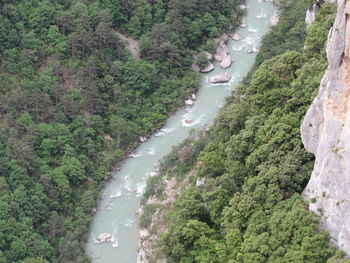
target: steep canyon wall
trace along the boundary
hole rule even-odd
[[[315,166],[310,180],[303,194],[304,198],[310,201],[309,209],[319,215],[323,227],[329,230],[333,241],[349,255],[350,251],[350,133],[350,0],[338,0],[338,7],[337,16],[333,26],[330,31],[327,46],[327,55],[329,66],[321,82],[319,92],[307,113],[301,127],[302,139],[306,149],[315,155]]]

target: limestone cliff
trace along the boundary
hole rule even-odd
[[[316,156],[314,169],[310,180],[303,194],[304,198],[310,201],[309,209],[320,216],[322,226],[329,231],[334,242],[349,255],[350,251],[350,133],[350,0],[338,0],[338,10],[336,19],[333,26],[330,30],[327,47],[328,68],[321,82],[319,92],[306,115],[301,128],[302,139],[306,149]]]

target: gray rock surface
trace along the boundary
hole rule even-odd
[[[322,80],[318,94],[307,113],[301,127],[302,139],[306,149],[316,156],[314,169],[310,180],[302,195],[305,199],[310,200],[309,209],[320,216],[321,226],[329,230],[333,242],[350,255],[350,249],[350,41],[350,1],[338,0],[338,11],[336,19],[330,32],[327,47],[327,55],[329,66]]]
[[[221,73],[217,75],[215,75],[209,78],[209,82],[214,84],[219,83],[223,83],[228,82],[231,78],[231,74],[230,76],[229,72],[225,72]]]
[[[231,56],[229,55],[227,56],[225,56],[220,64],[220,67],[224,69],[229,68],[231,66],[232,62]]]
[[[95,243],[103,243],[111,241],[112,235],[108,233],[103,233],[99,235],[96,240]]]
[[[232,35],[232,39],[235,41],[240,41],[241,40],[241,36],[237,33],[236,33]]]
[[[185,104],[189,106],[193,105],[194,102],[193,101],[190,97],[189,99],[185,101]]]
[[[319,9],[319,6],[315,4],[308,10],[307,11],[305,19],[305,23],[309,26],[313,23],[316,17],[316,15]]]
[[[269,21],[270,25],[272,26],[276,26],[278,24],[280,17],[280,13],[278,9],[276,10],[275,10]]]
[[[219,61],[222,61],[224,57],[226,57],[228,54],[228,46],[223,42],[225,41],[221,41],[219,45],[216,50],[216,54],[214,56],[215,59]],[[220,59],[222,60],[219,60]]]
[[[305,19],[305,23],[309,26],[313,23],[316,17],[317,12],[319,11],[320,7],[324,2],[328,3],[332,3],[333,4],[337,2],[337,0],[316,0],[312,7],[307,11]]]
[[[222,56],[215,54],[214,57],[215,60],[221,62],[224,58],[226,56]]]

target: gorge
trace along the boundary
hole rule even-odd
[[[139,206],[139,201],[144,189],[146,178],[155,171],[159,160],[164,156],[169,153],[172,147],[187,138],[191,129],[204,127],[213,121],[219,110],[225,104],[225,98],[231,94],[232,90],[243,78],[254,63],[255,55],[245,52],[259,46],[261,39],[269,29],[269,19],[274,12],[275,8],[272,2],[249,0],[246,16],[242,19],[247,26],[236,31],[244,38],[239,41],[228,40],[230,55],[235,61],[228,70],[232,76],[229,83],[212,85],[208,83],[208,78],[222,72],[218,63],[214,62],[215,70],[202,76],[200,89],[193,107],[189,107],[178,112],[169,118],[166,125],[157,133],[133,152],[133,157],[126,160],[119,171],[115,173],[114,178],[103,191],[98,211],[92,224],[87,251],[94,262],[112,263],[116,258],[124,263],[134,263],[137,259],[138,237],[138,225],[136,212]],[[101,244],[95,244],[96,237],[103,232],[112,233],[114,242]],[[186,119],[192,119],[191,124],[185,123]],[[117,247],[113,247],[113,243],[119,242]]]

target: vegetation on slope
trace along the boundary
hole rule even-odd
[[[138,136],[148,134],[163,123],[169,113],[181,105],[184,98],[197,89],[197,76],[189,70],[194,50],[206,47],[207,40],[217,36],[235,22],[239,14],[238,0],[219,1],[211,0],[157,0],[153,1],[141,0],[129,1],[117,0],[0,0],[0,211],[0,262],[42,263],[47,262],[89,262],[84,252],[87,229],[92,217],[92,208],[96,203],[97,194],[112,165],[123,157],[126,151],[134,146]],[[116,32],[121,32],[140,39],[140,59],[133,58]]]
[[[263,41],[262,53],[259,57],[267,60],[256,62],[261,65],[255,68],[252,73],[235,92],[230,102],[219,115],[207,138],[199,139],[207,143],[204,150],[197,153],[199,141],[189,142],[175,150],[173,154],[165,159],[156,183],[158,191],[153,193],[161,197],[162,185],[159,181],[162,175],[192,182],[189,186],[185,187],[171,207],[167,207],[166,223],[167,231],[161,235],[159,242],[159,256],[167,258],[167,262],[195,263],[254,262],[308,262],[312,263],[331,262],[345,262],[342,253],[330,246],[328,234],[319,230],[319,224],[316,216],[308,211],[307,205],[302,199],[300,195],[308,180],[313,166],[313,157],[304,150],[300,137],[300,124],[317,91],[321,79],[327,66],[325,47],[328,30],[334,21],[335,5],[323,4],[315,22],[306,30],[302,21],[308,4],[301,1],[285,1],[281,21]],[[191,147],[192,151],[186,159],[177,158],[183,151],[184,147]],[[197,179],[205,183],[201,186],[196,186]],[[188,179],[184,174],[192,169],[191,175]],[[308,34],[294,34],[295,30]],[[291,16],[295,16],[299,20],[290,20]],[[273,51],[269,46],[273,42]],[[285,37],[281,38],[282,31]]]

